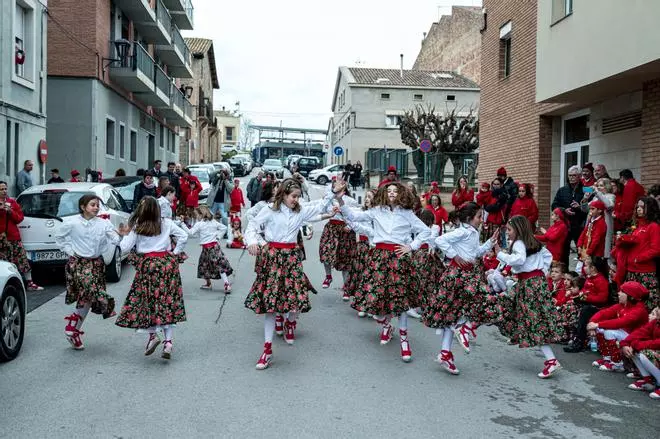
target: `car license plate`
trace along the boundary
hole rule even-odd
[[[68,256],[64,252],[57,250],[49,250],[47,251],[38,251],[32,252],[32,261],[37,262],[48,261],[63,260],[67,260]]]

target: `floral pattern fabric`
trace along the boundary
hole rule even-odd
[[[649,290],[649,295],[645,303],[649,311],[656,307],[660,307],[660,296],[658,279],[655,272],[640,273],[634,272],[627,272],[626,277],[626,281],[637,281]]]
[[[89,305],[93,313],[100,314],[105,318],[109,318],[113,315],[115,307],[115,299],[106,292],[105,264],[102,258],[89,259],[77,257],[70,257],[65,267],[66,290],[65,303],[68,305],[75,303],[77,308],[82,308]]]
[[[432,294],[436,286],[440,280],[444,271],[444,265],[438,253],[433,253],[428,249],[420,249],[413,252],[412,262],[419,287],[422,293],[423,297],[427,297]]]
[[[4,260],[13,263],[22,275],[31,271],[31,267],[25,250],[21,241],[20,240],[12,241],[5,239],[0,239],[0,260]]]
[[[132,262],[136,265],[136,274],[119,316],[116,322],[116,326],[138,329],[146,329],[153,326],[179,323],[185,321],[186,317],[179,266],[179,258],[171,253],[161,257],[151,257],[134,253],[131,258]]]
[[[203,247],[198,262],[197,277],[201,279],[221,279],[221,272],[228,276],[232,274],[233,270],[228,260],[222,250],[220,245],[218,244],[212,247]]]
[[[355,291],[361,288],[362,274],[366,265],[368,260],[369,250],[370,249],[368,241],[361,241],[356,244],[355,256],[353,257],[351,266],[348,272],[347,280],[344,286],[344,290],[347,295],[351,297],[355,297]]]
[[[351,267],[357,246],[355,232],[351,230],[347,230],[345,225],[335,224],[328,222],[325,226],[320,240],[319,251],[320,259],[321,263],[326,264],[339,271],[348,271]]]

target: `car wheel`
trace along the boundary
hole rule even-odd
[[[115,250],[114,256],[112,261],[106,268],[106,280],[109,282],[119,282],[121,278],[122,268],[121,251],[118,246]]]
[[[327,177],[323,175],[322,175],[317,178],[317,183],[321,185],[325,185],[328,181]]]
[[[15,285],[7,284],[0,298],[0,361],[4,361],[13,360],[18,354],[21,348],[23,342],[25,325],[25,304],[22,303],[22,296],[21,292]]]

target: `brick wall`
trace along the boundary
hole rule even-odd
[[[643,87],[642,122],[641,176],[640,180],[647,188],[652,185],[660,183],[660,77],[654,80],[646,82]]]
[[[425,70],[433,70],[456,71],[478,83],[480,82],[481,68],[480,64],[481,56],[481,41],[480,30],[482,22],[481,8],[453,6],[451,15],[442,17],[438,23],[433,23],[424,41],[412,69]]]

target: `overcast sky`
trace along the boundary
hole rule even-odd
[[[380,68],[399,68],[399,53],[404,53],[404,68],[411,68],[418,53],[423,35],[438,18],[440,14],[449,14],[453,5],[481,6],[481,0],[339,0],[324,1],[314,0],[236,0],[232,1],[206,0],[193,0],[195,30],[183,32],[185,36],[211,38],[214,42],[214,49],[221,90],[214,92],[215,108],[235,109],[235,102],[240,101],[240,112],[257,124],[286,126],[323,129],[327,127],[337,70],[340,65]]]

